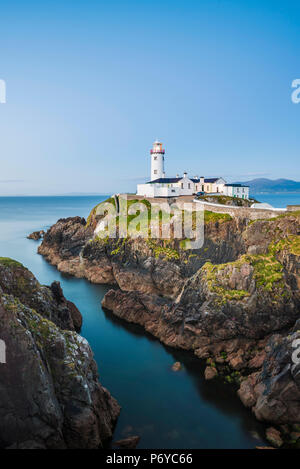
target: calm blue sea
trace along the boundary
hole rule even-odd
[[[10,198],[0,197],[0,256],[9,256],[21,262],[31,270],[44,285],[58,279],[62,284],[66,296],[77,304],[83,315],[84,320],[82,333],[89,341],[94,351],[99,368],[101,382],[112,392],[122,406],[122,411],[114,434],[117,439],[131,435],[141,435],[139,448],[250,448],[265,444],[262,437],[264,429],[242,405],[231,387],[220,382],[206,382],[203,378],[203,364],[191,354],[169,349],[146,333],[139,327],[131,325],[103,312],[100,301],[109,287],[89,284],[86,280],[72,278],[62,275],[37,254],[38,243],[26,239],[26,235],[35,230],[49,228],[58,218],[78,215],[86,217],[93,206],[101,201],[104,197],[16,197]],[[184,367],[182,371],[176,373],[171,371],[171,366],[176,361],[182,362]],[[289,199],[288,203],[299,203],[298,195],[295,200]],[[282,201],[276,197],[276,206]],[[265,198],[260,200],[270,202]]]
[[[270,204],[274,207],[280,208],[284,208],[288,205],[300,205],[300,193],[290,194],[285,193],[271,194],[252,194],[251,192],[251,197],[253,197],[260,202],[265,202]]]

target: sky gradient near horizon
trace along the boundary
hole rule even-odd
[[[298,1],[260,0],[175,0],[45,1],[11,1],[1,5],[0,27],[1,53],[0,79],[7,81],[7,103],[0,105],[0,195],[133,192],[138,182],[143,182],[150,174],[150,148],[156,137],[162,141],[166,150],[166,172],[169,177],[187,171],[189,175],[222,176],[230,181],[251,179],[258,177],[300,179],[299,151],[300,143],[300,105],[291,102],[292,81],[300,77],[299,49],[300,35],[300,5]]]

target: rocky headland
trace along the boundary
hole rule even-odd
[[[97,366],[88,342],[76,332],[80,330],[82,318],[76,306],[65,298],[59,283],[55,281],[50,287],[40,285],[32,273],[21,264],[8,258],[0,258],[0,337],[1,341],[0,406],[0,448],[34,449],[99,448],[104,446],[111,437],[120,408],[117,402],[99,382]]]
[[[205,212],[205,241],[201,249],[185,250],[185,241],[176,239],[160,240],[138,238],[100,239],[95,232],[99,219],[95,207],[87,220],[78,217],[60,220],[48,230],[39,249],[40,253],[61,271],[99,283],[113,284],[118,287],[108,291],[103,300],[103,306],[124,320],[139,324],[164,343],[170,346],[192,351],[196,356],[207,362],[205,377],[209,379],[222,379],[236,387],[240,398],[259,420],[275,426],[284,444],[300,445],[300,362],[297,358],[297,346],[300,342],[300,275],[300,212],[290,212],[268,219],[250,220],[242,216],[232,217],[228,214]]]

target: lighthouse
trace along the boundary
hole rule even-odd
[[[164,168],[164,157],[165,151],[162,147],[162,143],[157,140],[153,143],[153,147],[150,151],[151,159],[151,181],[161,178],[165,177]]]

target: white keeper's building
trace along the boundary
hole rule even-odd
[[[155,140],[153,147],[150,151],[151,159],[151,180],[144,184],[137,184],[137,195],[147,197],[175,197],[185,195],[192,195],[201,192],[212,194],[220,194],[248,199],[249,197],[249,187],[239,184],[227,184],[224,178],[220,177],[211,178],[207,178],[195,176],[190,178],[185,171],[182,177],[178,175],[172,178],[167,178],[165,174],[164,164],[165,158],[165,151],[161,142]]]

